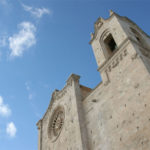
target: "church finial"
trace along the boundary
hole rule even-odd
[[[96,31],[96,30],[100,28],[101,26],[105,21],[102,17],[99,17],[95,23],[95,33]]]
[[[109,10],[109,11],[111,17],[114,13],[112,10]]]
[[[95,38],[94,37],[94,34],[93,33],[89,34],[91,35],[91,39]]]

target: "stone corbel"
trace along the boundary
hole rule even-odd
[[[110,83],[110,81],[107,69],[101,74],[103,84],[106,86]]]

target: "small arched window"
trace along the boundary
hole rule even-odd
[[[102,34],[100,38],[100,44],[102,48],[103,52],[104,55],[106,60],[110,58],[115,53],[117,49],[117,45],[110,31],[108,30],[110,29],[106,29]]]
[[[116,49],[117,47],[116,43],[114,39],[111,34],[109,34],[104,41],[105,45],[107,49],[108,50],[113,53]]]

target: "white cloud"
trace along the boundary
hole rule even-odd
[[[51,11],[49,9],[45,8],[33,8],[33,7],[22,4],[23,7],[25,11],[32,13],[30,14],[37,18],[41,18],[44,14],[51,14]]]
[[[17,129],[14,123],[13,122],[9,122],[11,123],[8,123],[6,129],[6,133],[11,137],[15,137],[17,130]]]
[[[19,33],[15,34],[11,37],[9,37],[9,47],[11,51],[10,57],[11,56],[13,57],[18,56],[22,56],[23,52],[29,48],[36,43],[35,33],[36,29],[36,28],[32,23],[28,22],[21,22],[23,23],[19,24],[19,29],[20,27]]]
[[[4,97],[0,96],[0,115],[6,117],[11,115],[11,111],[9,107],[7,107],[9,106],[3,103],[3,98]]]

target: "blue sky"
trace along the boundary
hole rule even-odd
[[[149,21],[150,8],[149,10],[150,2],[145,0],[132,0],[128,1],[122,0],[108,0],[104,1],[100,0],[19,0],[0,0],[0,80],[0,150],[37,150],[37,132],[36,123],[44,114],[48,106],[52,93],[56,88],[59,89],[63,88],[67,79],[71,73],[79,74],[81,77],[80,83],[89,87],[93,88],[101,81],[97,68],[96,62],[91,47],[88,43],[90,40],[90,34],[94,29],[94,23],[99,16],[106,18],[110,17],[108,10],[111,9],[123,16],[127,16],[139,25],[144,31],[150,35],[150,19]]]

